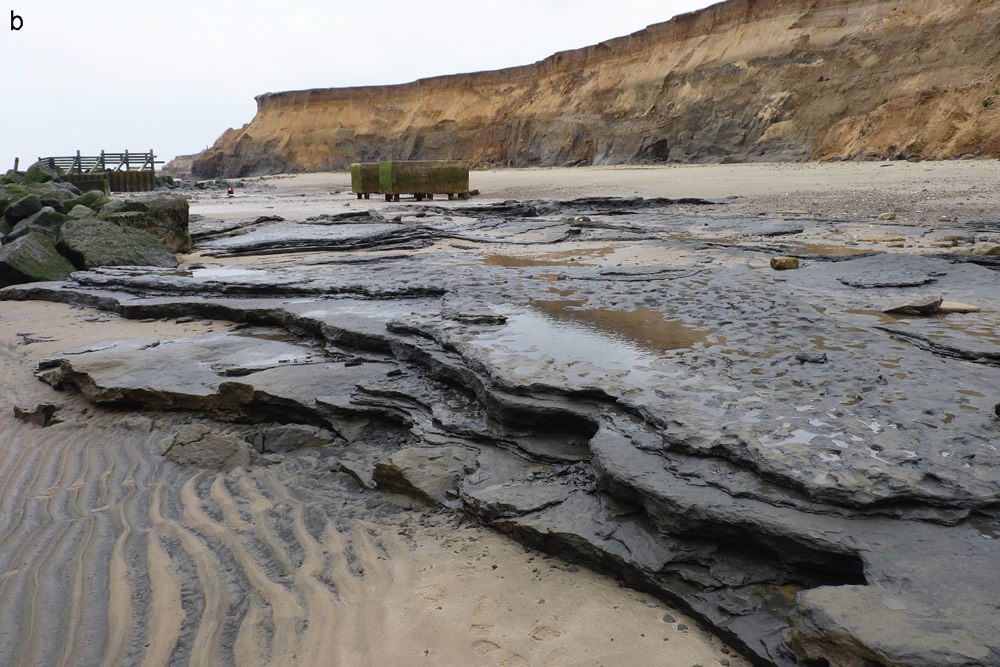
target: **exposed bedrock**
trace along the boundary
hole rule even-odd
[[[115,340],[66,351],[40,364],[38,377],[107,406],[191,411],[259,431],[242,437],[257,455],[332,441],[341,458],[329,474],[465,512],[521,541],[606,571],[683,604],[761,664],[1000,665],[1000,583],[993,574],[1000,555],[1000,462],[996,352],[997,272],[978,265],[936,258],[887,255],[808,259],[793,273],[748,267],[747,257],[762,257],[755,245],[719,245],[711,263],[685,253],[668,263],[601,269],[555,255],[522,264],[441,251],[419,255],[325,255],[277,264],[184,270],[108,268],[74,273],[71,280],[0,289],[2,299],[49,299],[110,310],[130,318],[198,316],[232,320],[233,331],[173,340]],[[579,240],[633,240],[664,253],[703,245],[677,233],[689,220],[635,207],[627,217],[594,214],[590,223],[561,219],[564,209],[529,218],[483,211],[462,222],[436,221],[425,230],[429,237],[536,243],[543,237],[559,248],[578,248]],[[949,298],[981,305],[982,313],[894,319],[880,308],[929,287]],[[198,432],[180,439],[175,457],[215,442],[204,464],[226,467],[248,454],[231,435]],[[343,228],[343,244],[386,234],[384,222]],[[249,233],[216,238],[260,254],[283,248],[279,240],[264,249]],[[710,227],[759,232],[759,220],[712,219]],[[271,236],[265,223],[256,238]]]
[[[819,2],[733,0],[582,49],[559,53],[535,64],[501,70],[430,78],[403,85],[321,89],[268,93],[257,96],[257,113],[248,125],[225,131],[207,151],[181,159],[200,178],[345,168],[353,160],[467,158],[475,165],[548,165],[820,159],[879,156],[941,158],[969,155],[1000,156],[1000,76],[991,65],[1000,55],[1000,7],[975,0],[942,3],[929,0],[823,0]]]

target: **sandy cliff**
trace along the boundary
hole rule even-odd
[[[193,172],[202,177],[335,169],[357,160],[465,158],[477,165],[515,166],[679,161],[696,162],[843,158],[882,155],[946,158],[970,153],[1000,157],[1000,10],[1000,4],[987,0],[732,0],[580,50],[559,53],[529,66],[419,80],[405,85],[320,89],[263,94],[257,97],[258,112],[247,126],[228,130],[193,162]]]

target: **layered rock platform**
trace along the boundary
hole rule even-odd
[[[192,233],[206,263],[215,255],[237,265],[79,270],[69,280],[7,287],[0,298],[60,301],[114,312],[126,318],[209,318],[233,321],[233,330],[188,338],[111,340],[66,351],[39,364],[38,378],[107,407],[195,413],[269,436],[240,437],[203,430],[177,437],[169,451],[194,462],[212,442],[205,465],[251,465],[259,456],[317,444],[324,475],[459,511],[541,549],[613,574],[684,606],[759,664],[987,665],[1000,663],[995,564],[1000,556],[1000,470],[998,273],[968,254],[916,255],[846,247],[824,253],[798,241],[803,223],[697,214],[708,201],[589,199],[566,202],[536,201],[470,206],[422,206],[418,218],[393,217],[394,208],[293,221],[257,220],[237,226],[200,221]],[[930,291],[980,306],[980,312],[925,316],[886,316],[881,308]],[[772,272],[767,259],[776,255],[800,258],[798,270]],[[646,259],[594,265],[591,259],[627,250]],[[845,227],[845,221],[809,220],[811,228]]]

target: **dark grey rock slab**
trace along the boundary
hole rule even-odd
[[[848,286],[865,289],[893,287],[912,287],[925,285],[935,281],[938,277],[945,275],[947,271],[939,268],[931,268],[933,261],[918,256],[899,254],[884,254],[871,257],[865,257],[838,264],[839,275],[838,280]]]

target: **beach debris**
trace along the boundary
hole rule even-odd
[[[960,302],[946,301],[942,301],[938,312],[943,313],[976,313],[981,311],[981,307],[974,305]]]

